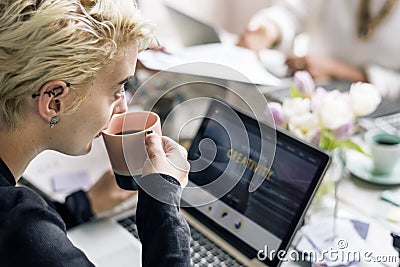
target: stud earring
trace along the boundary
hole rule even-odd
[[[53,128],[59,121],[59,117],[57,116],[55,116],[51,118],[50,123],[50,128]]]

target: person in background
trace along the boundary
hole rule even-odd
[[[133,194],[117,188],[112,172],[107,172],[87,193],[79,191],[69,196],[64,204],[47,202],[36,192],[26,187],[16,187],[16,183],[31,160],[44,150],[54,150],[71,156],[87,154],[91,149],[93,139],[101,137],[101,132],[106,129],[113,115],[127,112],[127,106],[124,96],[124,85],[134,74],[138,52],[144,49],[153,39],[153,25],[142,18],[131,0],[0,0],[0,266],[93,266],[84,253],[74,246],[66,235],[66,228],[89,220],[93,215],[111,208]],[[170,139],[149,131],[145,138],[148,155],[141,179],[161,190],[169,197],[170,203],[161,202],[139,188],[136,216],[139,234],[142,245],[142,266],[190,266],[189,238],[190,232],[188,225],[178,210],[182,190],[187,184],[189,167],[186,150]]]
[[[309,71],[316,80],[336,79],[343,80],[369,82],[376,85],[382,96],[392,99],[398,99],[400,95],[400,55],[398,51],[400,44],[400,37],[396,34],[400,29],[400,3],[396,0],[340,0],[330,1],[308,0],[284,0],[269,8],[259,11],[251,20],[246,29],[240,37],[238,45],[245,47],[257,52],[264,48],[277,48],[288,54],[286,63],[290,71],[305,70]],[[306,55],[302,56],[291,55],[295,37],[305,31],[309,37]]]

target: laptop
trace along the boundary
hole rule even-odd
[[[265,251],[287,251],[330,161],[330,156],[318,148],[265,124],[260,123],[249,115],[219,100],[213,100],[209,106],[208,111],[200,126],[188,152],[188,158],[191,164],[189,183],[182,196],[182,212],[191,226],[191,253],[193,266],[278,266],[281,262],[275,252],[265,255]],[[76,246],[80,247],[97,266],[140,266],[140,244],[137,233],[134,214],[127,213],[82,225],[69,231],[68,235]]]
[[[205,44],[214,43],[220,43],[221,41],[219,34],[216,29],[216,28],[209,25],[188,15],[173,7],[171,5],[165,4],[168,13],[170,18],[173,25],[177,30],[183,46],[189,46]]]

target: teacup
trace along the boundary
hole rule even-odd
[[[129,190],[137,190],[138,188],[134,178],[139,177],[142,175],[143,166],[147,157],[147,154],[145,146],[145,135],[147,131],[151,130],[161,136],[161,125],[159,116],[155,113],[147,111],[140,111],[123,114],[114,115],[111,120],[108,128],[102,133],[107,152],[118,184],[121,188]]]
[[[379,129],[374,129],[367,132],[364,137],[366,143],[369,147],[374,164],[374,174],[386,174],[391,173],[398,162],[400,157],[400,137],[396,135],[391,134]]]

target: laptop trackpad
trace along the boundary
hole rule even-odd
[[[79,226],[68,231],[68,236],[76,247],[80,248],[93,263],[98,267],[119,266],[141,266],[141,243],[135,238],[125,229],[116,222],[109,219],[104,220],[92,222]]]
[[[114,252],[110,255],[108,255],[99,259],[94,262],[97,267],[108,267],[113,266],[124,267],[141,266],[141,258],[140,251],[134,251],[132,247],[133,246],[129,246]]]

